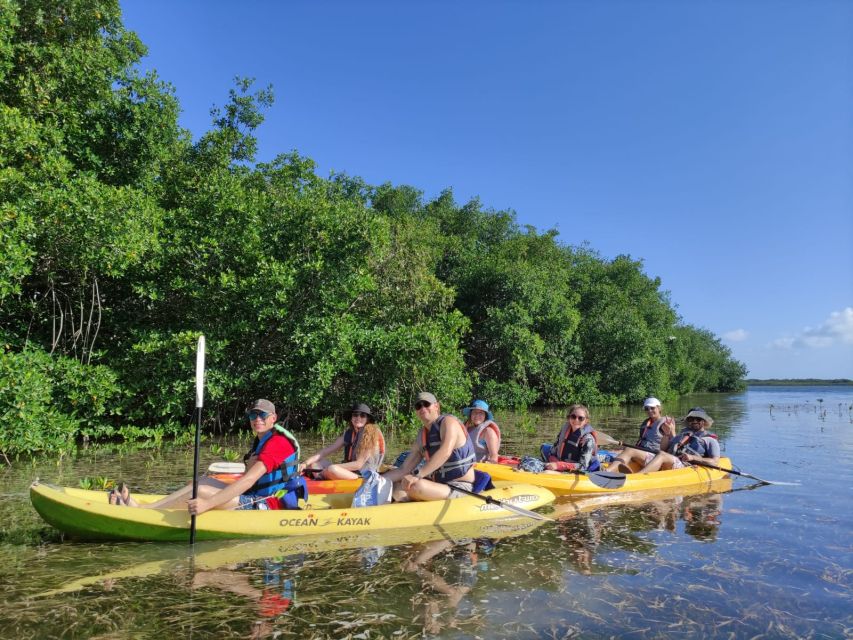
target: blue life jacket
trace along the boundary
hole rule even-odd
[[[275,434],[280,435],[286,438],[294,448],[294,453],[287,457],[278,468],[261,476],[251,488],[244,493],[259,497],[278,497],[288,505],[290,501],[286,500],[286,494],[301,489],[305,492],[305,498],[307,498],[307,486],[302,478],[298,478],[298,461],[300,453],[299,443],[293,434],[288,430],[276,424],[274,428],[265,433],[261,438],[255,438],[251,449],[244,459],[259,455],[265,446]]]
[[[363,433],[363,429],[356,434],[354,427],[350,426],[345,430],[344,434],[343,463],[351,462],[355,460],[355,450],[362,433]]]
[[[586,424],[582,428],[570,433],[570,426],[567,422],[562,428],[555,443],[550,450],[550,454],[561,461],[577,463],[581,461],[581,450],[580,443],[581,439],[587,436],[592,437],[594,445],[591,459],[587,471],[595,471],[599,469],[600,465],[597,456],[598,449],[594,430],[590,424]]]
[[[675,438],[670,443],[668,449],[670,454],[679,455],[686,452],[703,457],[711,457],[711,446],[710,439],[716,439],[717,435],[706,431],[695,432],[690,430],[684,430]]]
[[[433,479],[439,482],[446,483],[464,476],[473,466],[475,462],[474,448],[467,430],[463,425],[462,429],[466,436],[465,444],[461,447],[453,449],[448,459],[433,475]],[[441,445],[441,437],[440,426],[448,414],[443,414],[428,427],[424,427],[421,432],[421,448],[423,456],[427,460],[438,451]]]

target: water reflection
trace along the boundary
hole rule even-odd
[[[576,573],[586,575],[624,571],[631,572],[633,567],[630,563],[620,567],[612,563],[604,564],[595,562],[597,553],[607,555],[616,550],[649,556],[655,552],[655,542],[646,533],[657,531],[673,535],[677,535],[679,522],[683,522],[683,532],[698,540],[707,542],[715,540],[720,526],[723,509],[723,494],[732,490],[732,479],[723,479],[689,490],[662,490],[653,495],[647,493],[638,495],[618,494],[580,498],[562,497],[555,503],[554,512],[558,520],[554,531],[561,542],[561,559],[569,563]]]
[[[255,563],[213,569],[194,571],[192,577],[192,589],[213,589],[250,601],[257,619],[252,626],[249,638],[263,638],[272,636],[274,631],[274,620],[288,611],[295,598],[296,575],[304,563],[305,554],[294,555],[272,559],[263,559]],[[246,567],[255,571],[243,572]]]
[[[460,604],[476,585],[479,572],[488,570],[490,556],[494,551],[497,542],[488,538],[456,542],[444,540],[416,546],[402,564],[402,569],[418,576],[421,583],[421,590],[413,598],[414,621],[421,626],[425,635],[438,635],[444,628],[456,626],[460,611]],[[461,613],[471,622],[471,610]]]

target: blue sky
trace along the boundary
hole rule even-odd
[[[370,183],[412,184],[431,197],[450,187],[460,203],[477,196],[487,208],[515,210],[520,223],[559,231],[562,243],[587,243],[608,259],[624,253],[643,260],[647,274],[660,277],[684,321],[716,332],[756,377],[853,377],[853,3],[844,1],[755,1],[367,2],[260,2],[122,0],[125,22],[150,48],[144,64],[174,85],[183,108],[181,123],[197,136],[210,126],[209,108],[224,103],[235,76],[255,77],[259,86],[272,85],[277,99],[259,132],[261,161],[294,149],[316,161],[321,176],[335,170],[362,177]]]

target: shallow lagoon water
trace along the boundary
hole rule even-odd
[[[76,485],[80,478],[106,474],[155,491],[178,487],[191,465],[191,453],[182,448],[115,455],[103,451],[66,461],[16,466],[0,475],[2,538],[0,549],[0,630],[12,638],[168,637],[537,638],[610,637],[853,638],[853,549],[851,543],[850,489],[853,484],[853,390],[849,387],[752,387],[747,393],[686,397],[667,410],[682,417],[692,405],[703,405],[714,418],[725,452],[742,470],[763,478],[801,482],[800,486],[752,486],[748,479],[736,479],[714,492],[615,505],[561,498],[551,511],[557,522],[540,524],[512,518],[489,530],[420,532],[417,541],[336,539],[307,542],[259,541],[199,545],[191,556],[183,545],[63,542],[51,532],[29,506],[25,488],[35,476],[59,484]],[[533,429],[528,415],[504,418],[507,451],[532,454],[539,442],[554,438],[562,413],[541,412]],[[642,413],[633,407],[593,410],[594,424],[616,438],[633,439]],[[206,463],[216,458],[205,448]]]

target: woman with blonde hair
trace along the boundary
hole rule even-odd
[[[595,471],[599,469],[599,462],[597,456],[597,443],[595,431],[589,423],[590,417],[588,408],[582,404],[572,404],[567,411],[567,421],[561,429],[553,445],[544,444],[541,450],[542,458],[545,462],[545,469],[549,471],[568,471],[572,470],[587,471]]]

